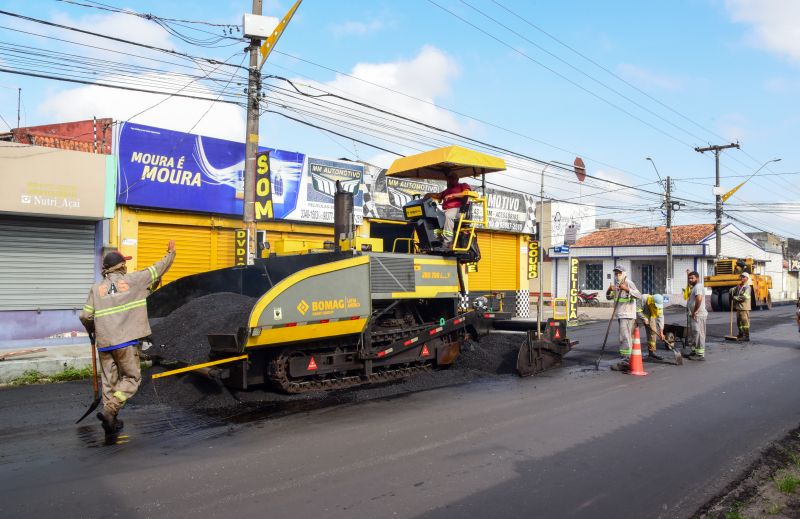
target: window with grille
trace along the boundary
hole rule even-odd
[[[594,264],[586,264],[584,272],[584,282],[586,290],[603,290],[603,267],[602,263],[596,263]]]

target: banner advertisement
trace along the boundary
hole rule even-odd
[[[303,171],[303,177],[301,184],[300,203],[291,211],[276,215],[276,217],[289,220],[312,221],[332,224],[334,220],[334,198],[337,180],[343,190],[354,194],[354,218],[356,226],[363,222],[363,199],[364,165],[360,163],[328,160],[308,157],[306,166]]]
[[[117,135],[118,167],[117,204],[124,205],[241,216],[243,211],[244,143],[195,135],[131,123],[122,123]],[[267,169],[258,176],[263,193],[260,219],[270,219],[268,197],[272,202],[272,218],[276,219],[329,224],[333,223],[333,201],[337,180],[343,189],[354,194],[355,223],[360,226],[364,217],[403,221],[402,207],[416,196],[444,191],[445,182],[387,177],[385,169],[356,162],[309,157],[302,153],[259,147],[259,160],[265,161],[260,170]],[[494,230],[530,234],[534,232],[535,201],[532,195],[509,190],[486,188],[488,227]],[[466,179],[476,192],[481,192],[477,179]],[[473,218],[481,219],[480,208],[475,208]]]
[[[117,148],[119,157],[117,203],[125,205],[181,210],[240,216],[243,211],[244,144],[124,122],[119,131]],[[260,155],[269,151],[268,163],[261,164],[268,169],[261,179],[261,188],[268,187],[272,202],[272,218],[319,223],[333,223],[333,197],[337,180],[341,182],[342,188],[353,193],[356,225],[362,222],[364,164],[307,157],[302,153],[259,147]],[[268,207],[264,198],[262,208],[266,211]],[[259,219],[270,218],[264,212]]]

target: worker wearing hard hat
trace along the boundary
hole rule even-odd
[[[660,361],[664,359],[657,354],[657,338],[660,337],[664,340],[663,329],[664,331],[664,316],[663,307],[664,299],[661,294],[643,294],[637,300],[637,326],[641,324],[645,326],[648,346],[648,359],[653,360]]]
[[[103,261],[102,280],[92,287],[79,318],[94,340],[99,356],[102,386],[103,410],[96,415],[106,433],[111,435],[122,429],[122,422],[116,418],[121,408],[137,391],[141,380],[140,357],[139,350],[141,338],[151,335],[148,319],[146,298],[174,262],[175,254],[175,241],[168,242],[167,253],[163,259],[144,270],[128,273],[126,262],[132,258],[115,251],[106,254]]]
[[[737,340],[744,342],[750,342],[750,322],[749,315],[751,307],[751,296],[750,277],[747,272],[743,272],[740,276],[740,284],[731,288],[729,292],[733,309],[736,313],[738,331]]]
[[[610,368],[616,371],[628,371],[630,367],[630,359],[633,341],[632,334],[637,312],[636,300],[642,296],[634,283],[628,279],[625,269],[619,265],[614,268],[614,281],[608,288],[606,295],[607,300],[614,301],[615,314],[619,325],[619,340],[620,344],[619,351],[621,360]]]

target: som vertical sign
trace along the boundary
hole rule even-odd
[[[272,220],[274,217],[272,195],[271,173],[269,151],[256,153],[256,191],[254,200],[255,210],[255,220],[258,221]]]

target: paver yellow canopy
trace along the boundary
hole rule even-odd
[[[452,145],[395,160],[387,172],[387,176],[412,179],[445,180],[449,174],[455,174],[461,179],[469,177],[480,177],[484,198],[471,190],[468,194],[468,203],[460,212],[454,235],[458,238],[463,230],[466,239],[456,239],[451,250],[457,253],[465,253],[469,251],[474,240],[474,233],[477,226],[487,227],[488,221],[488,213],[485,196],[485,174],[505,170],[505,161],[500,158],[458,146]],[[406,218],[416,215],[421,216],[425,211],[418,207],[411,208],[408,204],[404,209]],[[471,205],[476,205],[479,209],[480,220],[474,219]],[[410,205],[419,205],[421,201],[415,201]]]
[[[448,172],[456,173],[459,178],[476,177],[506,169],[505,161],[501,158],[454,145],[394,160],[386,175],[395,177],[434,180],[445,180]]]

